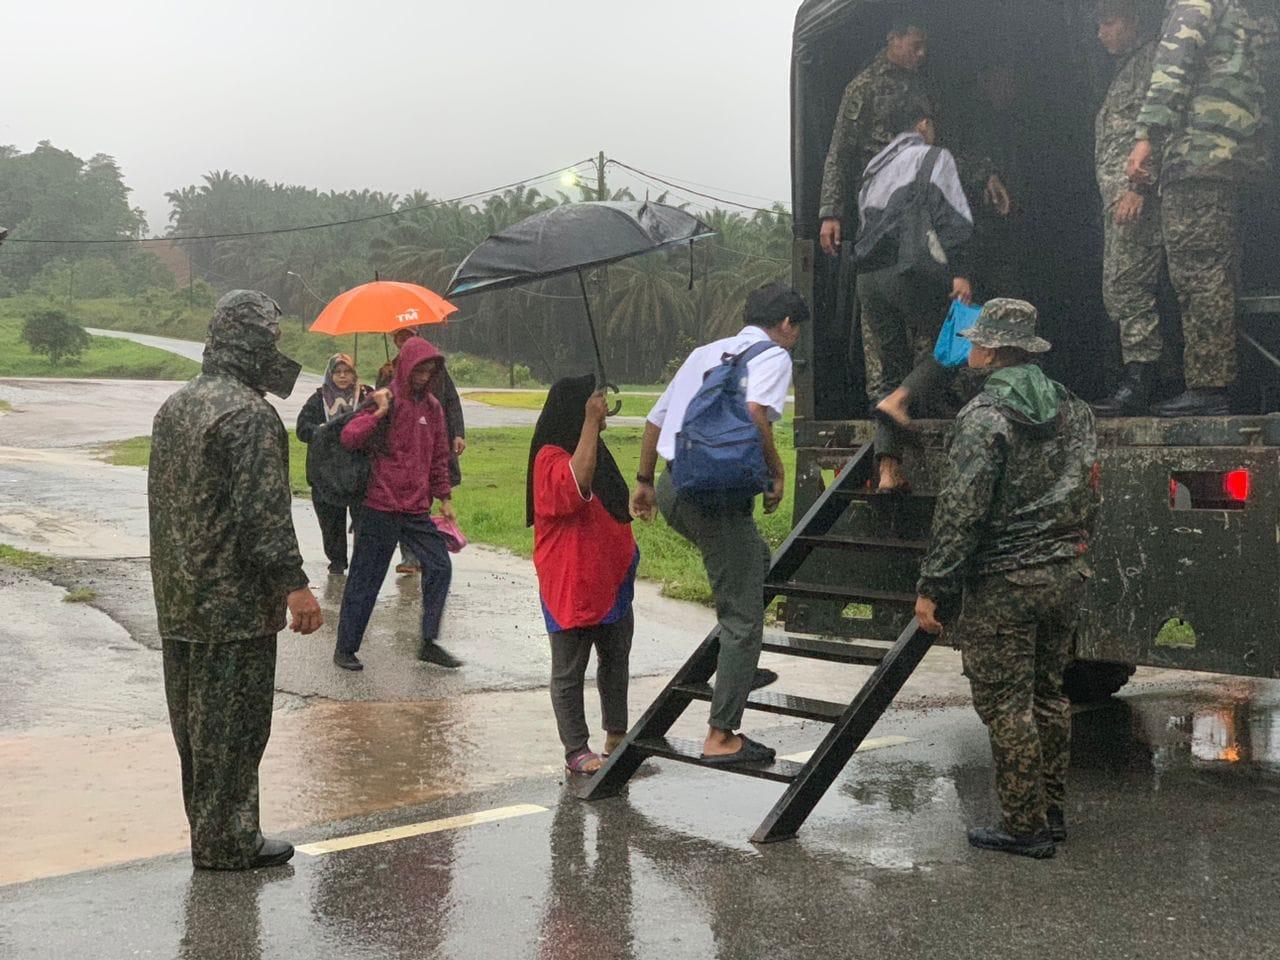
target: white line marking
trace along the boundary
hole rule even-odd
[[[492,809],[464,815],[327,840],[295,847],[297,852],[314,856],[454,829],[539,813],[547,813],[547,808],[529,803]]]
[[[917,738],[901,736],[887,736],[878,738],[871,738],[863,741],[858,747],[856,752],[864,752],[917,742]],[[781,757],[778,759],[799,763],[808,762],[815,750],[810,750]]]

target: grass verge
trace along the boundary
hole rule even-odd
[[[54,558],[40,553],[18,549],[8,545],[0,544],[0,565],[29,572],[47,571],[54,566]]]
[[[0,319],[0,377],[51,377],[62,378],[187,380],[199,372],[199,365],[189,360],[161,350],[126,341],[103,337],[92,337],[89,346],[79,359],[54,366],[44,357],[32,353],[21,338],[22,321],[15,319]]]
[[[503,548],[523,557],[532,556],[532,530],[525,526],[525,479],[532,428],[491,428],[468,431],[468,449],[461,462],[465,481],[454,496],[461,526],[471,541]],[[642,558],[640,577],[661,582],[665,596],[705,603],[710,601],[710,591],[698,551],[659,519],[652,524],[636,523],[634,527]],[[609,430],[606,438],[625,478],[634,477],[638,463],[640,429],[617,428]],[[149,457],[150,439],[142,437],[103,447],[103,459],[118,465],[145,466]],[[789,534],[793,506],[790,488],[779,510],[771,515],[756,514],[763,534],[774,548]],[[291,481],[296,495],[309,496],[304,477],[305,447],[291,437],[290,465]],[[778,445],[789,473],[795,470],[790,428],[783,427],[778,430]]]

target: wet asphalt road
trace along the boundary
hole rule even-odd
[[[623,797],[588,805],[566,794],[554,777],[533,778],[482,792],[291,833],[293,840],[315,840],[515,804],[537,804],[544,813],[317,856],[299,854],[290,866],[243,875],[195,874],[181,855],[0,889],[0,954],[6,957],[359,958],[761,958],[868,957],[1205,958],[1274,956],[1280,924],[1275,908],[1279,846],[1274,825],[1280,733],[1272,684],[1199,682],[1179,690],[1151,689],[1077,715],[1068,840],[1054,861],[1034,862],[973,851],[963,842],[962,827],[994,816],[984,731],[966,706],[886,718],[885,731],[909,734],[915,742],[858,756],[795,841],[755,849],[743,839],[779,792],[775,786],[661,763],[641,772]]]

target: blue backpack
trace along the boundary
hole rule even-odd
[[[763,439],[746,406],[747,364],[768,349],[780,347],[772,342],[761,342],[736,355],[725,355],[721,364],[706,372],[702,385],[687,407],[682,426],[676,437],[676,454],[672,467],[674,484],[678,493],[694,495],[735,495],[752,497],[771,488],[771,477],[765,460]]]

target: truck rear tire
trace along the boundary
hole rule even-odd
[[[1090,703],[1105,700],[1119,691],[1128,681],[1136,669],[1133,665],[1111,662],[1075,660],[1068,665],[1064,675],[1064,690],[1072,703]]]

